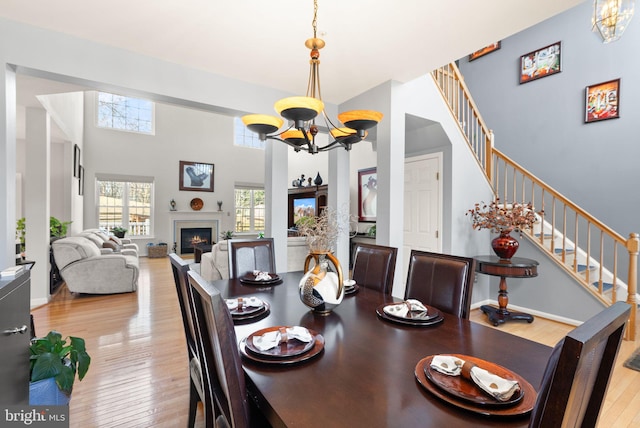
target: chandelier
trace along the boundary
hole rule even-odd
[[[619,39],[628,25],[634,14],[634,0],[594,0],[594,14],[592,20],[592,30],[599,33],[605,43],[613,42]]]
[[[368,135],[366,130],[376,126],[383,116],[380,112],[369,110],[357,110],[349,111],[338,114],[339,126],[334,125],[325,112],[320,90],[319,57],[319,50],[325,46],[325,41],[317,37],[317,0],[314,0],[314,13],[312,22],[313,38],[307,39],[305,45],[310,51],[310,68],[306,96],[297,96],[285,98],[277,101],[274,105],[275,111],[283,117],[260,114],[250,114],[242,117],[242,121],[249,130],[258,134],[261,141],[269,139],[280,141],[292,146],[296,152],[303,150],[312,154],[336,148],[342,147],[346,150],[350,150],[352,145],[364,139]],[[319,114],[323,117],[325,125],[333,140],[323,146],[318,146],[315,142],[315,138],[319,131],[316,121]],[[285,131],[279,132],[284,122],[283,118],[290,122]]]

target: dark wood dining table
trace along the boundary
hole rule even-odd
[[[400,300],[361,287],[357,293],[345,296],[343,302],[328,315],[314,314],[299,300],[298,287],[302,272],[279,273],[283,283],[269,286],[243,284],[237,279],[213,281],[224,297],[256,296],[270,303],[270,314],[255,322],[236,323],[236,333],[239,341],[256,331],[267,327],[300,325],[316,331],[324,337],[325,344],[323,352],[307,361],[292,365],[262,364],[243,358],[249,393],[274,427],[446,427],[526,427],[530,416],[487,416],[464,410],[433,395],[417,382],[414,372],[417,363],[425,357],[437,354],[459,354],[472,356],[500,365],[523,377],[537,390],[551,351],[550,347],[476,323],[445,314],[442,323],[427,327],[416,327],[389,322],[378,316],[375,310],[382,304]]]

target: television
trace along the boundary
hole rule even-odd
[[[300,218],[308,216],[316,216],[316,201],[315,197],[300,197],[293,199],[293,224],[295,224]]]

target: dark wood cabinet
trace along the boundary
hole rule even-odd
[[[0,279],[0,349],[2,349],[3,359],[0,368],[0,402],[4,405],[29,405],[29,365],[30,317],[30,272],[26,270],[14,278],[8,279]]]
[[[293,229],[296,219],[305,214],[300,211],[300,206],[308,206],[311,201],[313,201],[313,213],[307,213],[311,215],[320,215],[327,205],[328,201],[328,185],[323,185],[319,186],[301,187],[288,189],[288,227]]]

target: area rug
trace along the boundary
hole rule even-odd
[[[624,363],[623,365],[628,368],[638,371],[640,371],[640,347],[633,352],[633,353]]]

